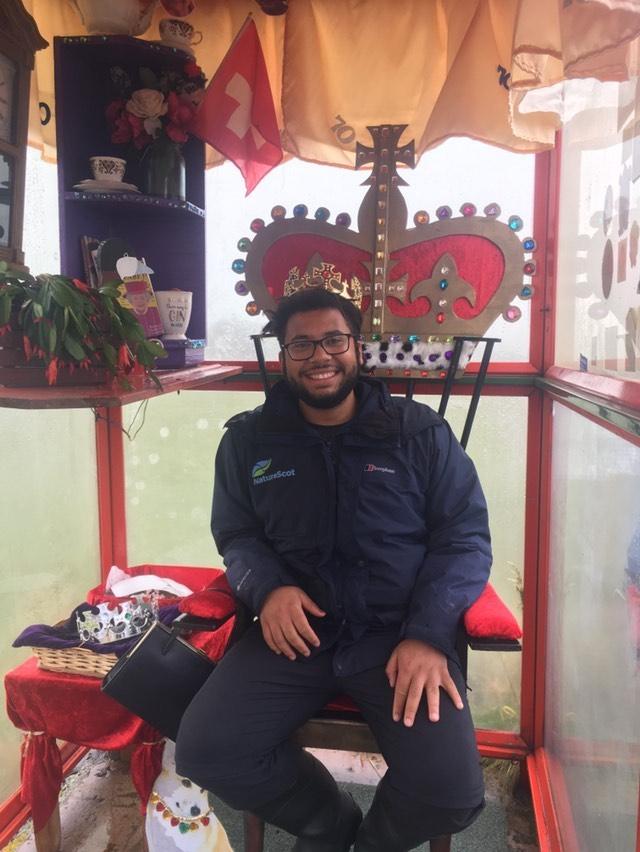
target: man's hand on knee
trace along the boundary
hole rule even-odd
[[[463,703],[455,684],[448,671],[446,656],[431,646],[418,640],[407,639],[400,642],[391,655],[385,669],[390,685],[394,689],[393,714],[394,721],[399,721],[404,715],[404,724],[409,727],[413,725],[422,694],[426,695],[429,719],[433,722],[439,721],[440,695],[440,687],[446,691],[457,709],[463,709]]]
[[[305,656],[310,656],[309,645],[319,646],[320,641],[308,622],[306,612],[322,618],[325,614],[303,590],[295,586],[284,586],[276,589],[267,596],[259,616],[263,637],[269,648],[277,654],[283,654],[291,660],[295,660],[297,652]]]

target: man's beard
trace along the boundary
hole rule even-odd
[[[344,372],[342,382],[335,392],[331,394],[315,394],[300,383],[290,377],[285,368],[285,378],[290,389],[296,398],[313,408],[326,410],[336,407],[348,397],[358,380],[360,372],[359,366],[355,366],[348,373]]]

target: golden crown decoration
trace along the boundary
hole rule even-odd
[[[291,269],[284,284],[284,290],[283,297],[288,297],[303,289],[321,287],[353,302],[360,310],[362,305],[363,289],[358,277],[352,276],[350,281],[344,280],[341,273],[335,269],[334,264],[324,262],[313,257],[305,272],[301,277],[299,268],[296,266]]]
[[[408,210],[400,188],[407,183],[397,172],[397,164],[414,167],[414,143],[399,144],[406,125],[381,125],[368,127],[374,141],[371,147],[356,143],[356,169],[372,164],[372,172],[364,182],[368,188],[357,214],[357,229],[351,229],[351,216],[340,212],[331,224],[329,209],[320,206],[311,217],[306,204],[295,205],[290,218],[281,204],[272,207],[270,224],[259,218],[251,221],[252,238],[242,237],[237,248],[247,256],[233,261],[232,270],[245,276],[235,284],[236,294],[253,297],[246,305],[247,314],[271,316],[279,300],[307,287],[322,286],[355,302],[361,311],[364,351],[368,366],[383,375],[439,377],[452,359],[454,337],[481,337],[499,316],[509,323],[517,321],[523,313],[515,299],[526,301],[534,296],[535,261],[524,257],[537,249],[533,237],[518,238],[524,222],[515,214],[500,222],[501,209],[497,203],[486,204],[481,215],[473,203],[463,203],[457,217],[448,205],[437,207],[433,220],[425,209],[413,215],[413,227],[408,227]],[[464,342],[459,365],[463,370],[473,353],[475,342]]]

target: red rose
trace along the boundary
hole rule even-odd
[[[190,103],[182,99],[174,92],[170,92],[167,98],[169,122],[180,127],[188,127],[193,117],[194,110]]]
[[[105,110],[106,118],[110,124],[115,124],[125,106],[125,101],[121,99],[116,99],[109,104]]]
[[[132,135],[131,125],[127,119],[126,114],[121,113],[114,122],[114,129],[111,136],[112,142],[122,144],[131,141]]]

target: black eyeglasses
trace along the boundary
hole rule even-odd
[[[310,359],[315,353],[317,345],[320,345],[325,352],[330,355],[337,355],[345,352],[349,349],[351,337],[355,339],[354,335],[345,333],[339,333],[330,335],[318,340],[312,340],[306,339],[296,340],[282,346],[292,360],[298,361]]]

